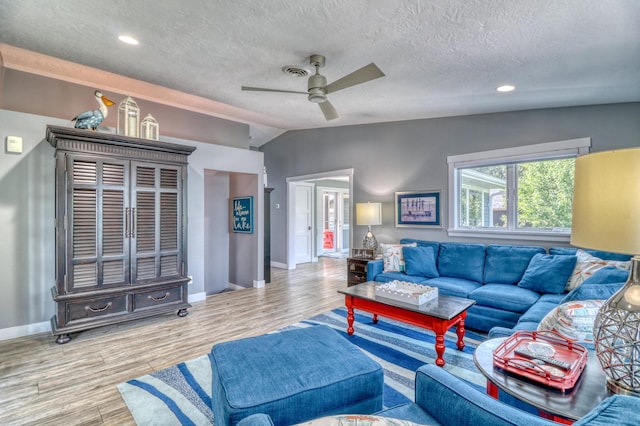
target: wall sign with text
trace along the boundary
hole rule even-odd
[[[253,233],[253,196],[246,197],[232,198],[232,230],[236,233]]]

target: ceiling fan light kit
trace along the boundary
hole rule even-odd
[[[327,98],[327,94],[370,81],[377,78],[383,77],[385,74],[373,63],[359,69],[339,79],[328,85],[325,77],[319,73],[319,68],[324,67],[326,63],[326,58],[321,55],[315,54],[310,56],[309,61],[311,66],[315,67],[315,73],[308,78],[307,92],[300,92],[287,90],[271,89],[245,86],[241,86],[241,90],[246,91],[253,91],[306,94],[309,101],[318,104],[326,120],[330,121],[339,117],[336,110]],[[284,66],[282,69],[286,74],[298,77],[307,76],[306,69],[295,66]]]

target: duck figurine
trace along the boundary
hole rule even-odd
[[[108,114],[108,107],[114,105],[115,103],[102,94],[100,90],[95,90],[95,98],[99,105],[99,109],[91,111],[87,111],[79,114],[71,120],[76,122],[74,128],[85,129],[91,129],[95,131],[97,128],[106,118]]]

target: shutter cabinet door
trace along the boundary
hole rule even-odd
[[[123,285],[129,282],[128,260],[130,251],[128,241],[125,237],[126,225],[125,213],[128,203],[128,176],[129,172],[128,161],[108,160],[99,158],[78,156],[67,156],[67,180],[68,184],[67,211],[67,247],[69,247],[67,262],[67,291],[84,291],[114,285]]]
[[[134,284],[156,279],[180,276],[182,272],[182,201],[181,192],[183,168],[179,166],[162,165],[150,163],[134,162],[132,166],[133,183],[132,188],[132,208],[134,228],[132,236],[132,280]]]

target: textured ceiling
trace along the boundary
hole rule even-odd
[[[250,128],[256,146],[287,130],[539,108],[620,102],[640,101],[640,0],[433,0],[429,1],[367,0],[280,0],[254,1],[172,0],[100,1],[0,0],[0,42],[210,99],[251,113]],[[304,95],[240,91],[241,85],[306,91],[306,79],[284,75],[282,66],[299,64],[307,67],[310,54],[326,55],[328,64],[320,71],[331,82],[373,61],[387,76],[328,95],[341,118],[327,123],[317,105],[308,101]],[[140,40],[139,46],[128,46],[116,40],[124,32]],[[500,95],[494,88],[506,82],[516,85],[517,91]]]

